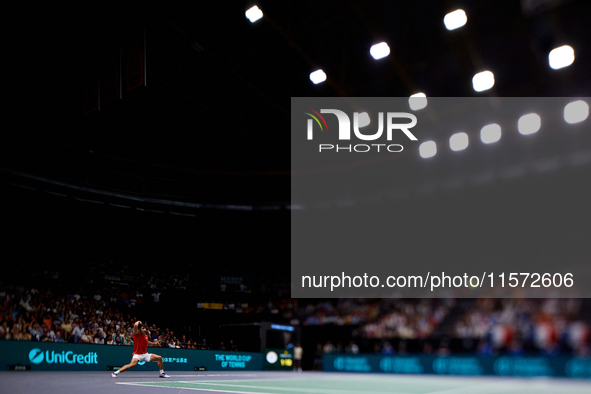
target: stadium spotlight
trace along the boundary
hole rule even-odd
[[[246,17],[250,20],[251,24],[255,22],[263,17],[263,12],[256,5],[248,9],[245,13]]]
[[[461,27],[465,25],[467,21],[467,16],[464,10],[459,9],[445,15],[444,20],[445,27],[449,30],[453,30]]]
[[[386,42],[382,42],[372,46],[370,49],[370,53],[372,57],[376,60],[386,57],[390,54],[390,49]]]
[[[427,141],[422,143],[419,147],[419,153],[422,158],[428,158],[432,157],[436,155],[437,151],[436,143],[433,141]]]
[[[469,143],[468,135],[467,134],[463,132],[459,132],[452,135],[449,140],[450,148],[454,151],[459,151],[463,150],[467,148]]]
[[[485,71],[475,74],[472,80],[473,84],[473,87],[476,92],[479,92],[487,90],[493,87],[495,82],[494,75],[491,71]]]
[[[574,62],[575,57],[573,47],[566,45],[559,47],[554,49],[548,54],[549,64],[552,69],[558,69],[566,67],[570,65]]]
[[[326,75],[322,69],[318,69],[310,74],[310,79],[314,84],[318,84],[325,81],[327,77],[326,76]]]
[[[482,143],[489,144],[499,141],[501,137],[501,127],[497,124],[488,124],[482,128],[480,134]]]
[[[411,95],[409,99],[409,105],[411,110],[416,111],[425,108],[427,105],[427,99],[425,93],[420,92],[415,94]]]
[[[523,115],[523,116],[519,118],[518,123],[518,129],[519,133],[523,135],[527,135],[535,133],[540,130],[541,124],[541,120],[540,116],[534,113]]]
[[[589,112],[589,105],[585,101],[579,100],[570,103],[565,106],[564,111],[564,118],[567,123],[572,124],[581,122],[587,119]]]

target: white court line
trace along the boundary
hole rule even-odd
[[[171,381],[177,383],[210,383],[230,382],[234,383],[239,382],[269,381],[299,381],[303,379],[299,378],[286,378],[277,377],[273,378],[244,379],[224,380],[207,380],[203,381],[199,380],[191,380]],[[242,374],[229,374],[227,375],[171,375],[171,378],[182,377],[192,377],[196,378],[210,376],[238,376],[242,377],[247,376],[261,376],[252,374],[248,375]],[[146,382],[117,382],[117,384],[145,384]],[[311,380],[326,380],[322,379],[315,378]],[[155,382],[147,382],[149,383],[157,383]]]
[[[222,377],[231,376],[239,376],[243,377],[248,376],[259,376],[261,375],[253,374],[204,374],[200,375],[196,374],[192,375],[178,375],[174,374],[176,375],[170,375],[173,377],[215,377],[224,376]]]
[[[217,386],[239,387],[246,388],[252,388],[273,390],[288,391],[302,392],[317,393],[332,393],[351,392],[358,393],[358,390],[327,389],[300,388],[288,388],[278,387],[258,386],[236,385],[224,383],[216,383],[202,382],[198,382],[198,384],[212,385]],[[385,392],[381,391],[371,391],[371,393],[377,393],[392,394],[389,391]]]
[[[289,378],[276,377],[274,378],[269,378],[247,379],[221,380],[207,380],[203,381],[195,380],[190,380],[176,381],[174,382],[191,383],[196,382],[201,383],[205,383],[209,382],[213,383],[228,382],[234,382],[232,383],[241,382],[266,381],[301,381],[303,378],[295,378],[297,377]],[[174,375],[173,377],[179,377],[182,375]],[[187,376],[198,377],[193,375],[185,375]],[[210,376],[222,376],[220,375],[207,375]],[[246,376],[244,375],[233,375],[236,376]],[[143,382],[133,382],[136,383],[145,383]],[[258,375],[249,375],[252,376],[260,376]],[[205,374],[201,376],[206,376]],[[311,379],[306,379],[309,380]],[[314,379],[317,380],[319,379]]]
[[[323,394],[338,393],[358,393],[360,392],[357,390],[327,389],[299,388],[290,388],[267,386],[259,386],[237,385],[222,383],[196,382],[171,382],[165,384],[180,383],[190,383],[208,385],[217,386],[236,387],[234,388],[263,389],[273,391],[277,390],[281,391],[315,393]],[[270,394],[268,393],[261,393],[250,391],[247,392],[243,391],[219,390],[212,388],[205,388],[201,389],[197,388],[180,387],[160,386],[160,383],[123,383],[116,383],[119,384],[123,384],[140,386],[145,387],[160,387],[195,390],[206,391],[226,392],[233,393]],[[390,391],[372,391],[369,393],[377,393],[390,394]],[[397,393],[400,394],[406,394],[404,393]]]
[[[165,388],[180,389],[200,391],[208,391],[228,393],[245,394],[269,394],[271,393],[267,393],[248,391],[249,392],[239,391],[219,390],[207,388],[198,388],[176,387],[158,386],[154,386],[143,384],[129,383],[125,383],[121,382],[123,383],[116,383],[119,384],[136,386],[145,387],[143,388],[147,387],[160,388],[158,389]]]

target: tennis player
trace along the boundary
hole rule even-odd
[[[147,346],[158,346],[158,341],[150,342],[148,338],[146,326],[144,325],[139,320],[134,324],[133,331],[134,349],[131,362],[111,374],[112,378],[117,378],[118,374],[135,366],[140,362],[149,362],[156,361],[159,367],[160,373],[159,378],[170,378],[170,376],[166,374],[163,369],[163,364],[162,357],[158,355],[147,353]]]

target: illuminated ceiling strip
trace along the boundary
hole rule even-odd
[[[165,205],[171,205],[190,208],[200,208],[234,210],[250,211],[260,209],[274,209],[274,206],[266,206],[238,205],[205,204],[147,198],[137,197],[120,193],[101,190],[88,187],[79,186],[59,181],[49,179],[17,171],[2,167],[0,167],[0,171],[27,178],[80,191],[113,197],[140,202]],[[289,209],[289,204],[285,203],[276,203],[277,209],[285,208]],[[87,200],[75,198],[80,201],[87,201],[94,202],[91,200]],[[150,211],[146,209],[145,211],[154,212],[165,212],[163,211]],[[37,190],[36,188],[24,187],[33,190]],[[19,186],[17,183],[12,185]],[[104,202],[97,202],[102,204]]]

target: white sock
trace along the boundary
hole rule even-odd
[[[164,374],[164,370],[160,370],[160,374]]]
[[[118,370],[113,373],[117,375],[121,372],[119,370]]]

